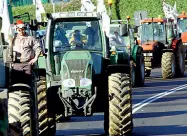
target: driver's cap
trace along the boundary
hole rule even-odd
[[[17,20],[16,23],[16,28],[24,28],[25,26],[24,22],[21,20]]]

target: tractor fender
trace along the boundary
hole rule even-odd
[[[172,49],[164,49],[163,48],[162,53],[169,52],[174,52],[174,50]]]
[[[27,84],[19,83],[15,84],[14,84],[11,86],[10,87],[9,91],[20,90],[31,91],[31,87]]]
[[[131,45],[131,57],[135,62],[136,60],[136,58],[138,47],[137,45],[133,45],[132,47]]]
[[[135,45],[132,50],[131,53],[132,58],[136,63],[137,56],[143,55],[142,54],[143,52],[143,48],[141,46]]]

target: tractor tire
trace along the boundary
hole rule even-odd
[[[130,62],[131,68],[131,83],[132,87],[135,87],[136,85],[136,76],[135,73],[136,75],[135,71],[136,73],[135,69],[135,65],[133,61]]]
[[[136,76],[135,85],[138,86],[144,86],[145,78],[145,66],[143,53],[140,54],[142,55],[137,56],[136,63],[136,75],[135,78]]]
[[[47,98],[47,92],[46,94],[47,90],[46,79],[44,76],[40,76],[40,78],[38,79],[40,79],[37,83],[37,93],[38,109],[38,115],[39,131],[39,135],[42,136],[48,136],[50,133],[50,136],[56,135],[55,134],[55,133],[56,129],[55,124],[50,124],[49,121],[48,115]],[[53,130],[54,128],[55,130]],[[51,133],[52,132],[54,133]]]
[[[162,75],[163,79],[172,78],[175,76],[176,66],[175,56],[173,52],[166,52],[162,54],[162,63],[161,61]]]
[[[8,107],[8,112],[9,130],[9,135],[12,136],[31,136],[31,106],[30,102],[31,96],[29,91],[26,91],[21,90],[17,91],[9,92]]]
[[[177,49],[176,61],[177,59],[176,64],[176,76],[182,77],[184,75],[185,67],[185,53],[182,46],[183,45],[179,46],[178,51]]]
[[[146,68],[145,77],[150,77],[151,74],[151,70],[147,70]]]
[[[131,89],[130,78],[128,74],[116,73],[115,74],[111,74],[109,77],[109,100],[109,132],[110,136],[118,136],[131,135],[133,127],[132,116],[132,104]]]

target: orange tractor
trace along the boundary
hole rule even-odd
[[[140,46],[142,46],[144,51],[145,70],[146,76],[150,76],[151,72],[152,69],[161,67],[162,71],[162,76],[164,79],[168,78],[172,78],[175,76],[182,76],[184,75],[185,67],[185,58],[184,47],[182,43],[182,41],[177,35],[175,29],[174,20],[165,18],[157,17],[159,18],[151,18],[143,19],[141,22],[139,34],[140,36]]]
[[[185,52],[186,55],[187,53],[187,15],[184,10],[181,15],[178,16],[177,20],[177,24],[179,32],[179,33],[181,36],[182,42],[184,46],[186,54]],[[186,56],[186,61],[187,59],[187,54]]]

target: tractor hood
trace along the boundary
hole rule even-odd
[[[66,52],[63,58],[61,65],[62,70],[61,71],[61,79],[63,80],[67,80],[67,82],[70,82],[70,78],[72,80],[73,84],[74,85],[68,87],[71,87],[82,86],[81,83],[81,79],[85,79],[91,81],[92,73],[92,68],[93,64],[92,59],[90,52],[86,51],[68,51],[70,52]]]
[[[183,43],[187,43],[187,32],[183,32],[181,35],[181,38]]]
[[[157,41],[148,41],[150,42],[146,42],[141,45],[144,51],[152,51],[157,44]]]
[[[63,58],[65,60],[72,60],[83,59],[90,60],[91,59],[91,55],[89,51],[70,51],[66,52],[66,53]]]

